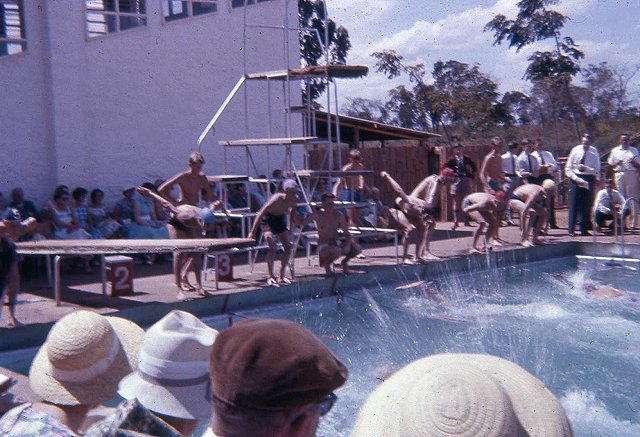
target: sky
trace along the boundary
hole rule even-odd
[[[435,62],[453,60],[481,66],[479,70],[497,82],[501,93],[513,90],[527,92],[531,85],[522,78],[528,64],[527,58],[536,50],[552,49],[552,41],[540,42],[524,48],[518,53],[504,44],[493,46],[493,33],[483,31],[484,26],[497,12],[514,19],[517,13],[516,0],[327,0],[330,18],[348,29],[352,48],[348,56],[348,64],[363,64],[369,66],[369,75],[364,79],[338,81],[339,105],[344,104],[347,97],[360,97],[386,101],[388,90],[402,83],[408,84],[407,77],[391,80],[374,70],[375,60],[370,53],[390,48],[399,53],[407,64],[424,63],[430,72]],[[640,0],[560,0],[554,8],[570,18],[563,29],[563,35],[572,37],[585,53],[581,66],[605,62],[630,71],[640,63]],[[640,71],[630,83],[631,97],[636,101],[640,100]]]

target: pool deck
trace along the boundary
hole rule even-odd
[[[296,278],[291,286],[265,287],[266,269],[264,254],[260,255],[252,273],[242,253],[234,269],[234,282],[220,282],[220,289],[216,291],[212,276],[203,284],[213,297],[202,298],[193,293],[187,293],[189,300],[177,303],[171,261],[161,261],[152,265],[134,264],[134,295],[119,297],[103,296],[99,272],[92,273],[62,272],[62,305],[57,308],[45,276],[23,279],[16,312],[19,326],[11,330],[7,329],[5,316],[0,321],[0,351],[41,344],[52,323],[70,312],[82,309],[131,319],[144,326],[148,326],[173,309],[183,309],[198,315],[228,314],[262,305],[307,298],[368,284],[384,276],[411,278],[424,277],[436,266],[443,264],[438,260],[425,265],[396,266],[394,249],[392,242],[363,244],[365,259],[354,259],[351,267],[366,272],[362,274],[337,275],[336,279],[325,278],[323,269],[317,266],[317,257],[314,266],[309,266],[302,250],[298,252],[296,263]],[[566,228],[566,210],[558,210],[557,216],[561,229],[551,231],[543,238],[547,245],[528,249],[518,246],[519,232],[515,226],[501,228],[500,237],[509,243],[492,251],[497,254],[507,251],[514,254],[524,254],[527,260],[563,255],[558,249],[569,245],[557,244],[567,242],[614,243],[613,236],[581,237],[569,237]],[[470,259],[487,256],[479,255],[464,257],[471,245],[474,228],[462,226],[451,232],[451,222],[439,222],[431,244],[431,252],[445,260],[455,259],[468,264]],[[640,235],[625,233],[625,243],[632,247],[640,244]],[[411,244],[410,254],[415,250]],[[538,254],[530,259],[532,253]]]

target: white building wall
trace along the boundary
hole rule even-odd
[[[4,172],[2,191],[21,184],[30,196],[43,203],[57,184],[103,188],[112,201],[124,187],[168,177],[186,168],[188,154],[197,149],[196,139],[243,72],[243,8],[231,9],[229,0],[219,0],[217,13],[163,23],[160,0],[147,0],[147,26],[90,40],[85,39],[84,2],[77,0],[46,1],[26,3],[25,17],[29,47],[28,53],[0,60],[0,81],[10,80],[17,84],[0,110],[10,113],[13,123],[0,116],[0,129],[7,134],[1,141],[27,159],[18,159]],[[217,141],[245,138],[244,93],[240,92],[216,126],[215,136],[209,136],[202,145],[208,175],[224,172],[223,152]],[[285,69],[282,30],[248,28],[248,72]],[[268,120],[266,84],[251,83],[248,88],[249,138],[266,137]],[[284,23],[284,0],[273,1],[247,6],[247,22],[279,25]],[[272,83],[272,136],[285,136],[281,83]],[[266,163],[266,152],[253,153],[259,174],[282,165],[283,149],[274,147],[270,152],[271,164]],[[230,153],[227,162],[227,173],[247,174],[244,153]],[[290,32],[289,58],[292,66],[298,66],[299,52],[296,32]],[[297,2],[290,1],[290,25],[297,24]],[[299,137],[302,125],[296,116],[292,133]],[[299,87],[297,81],[292,86],[295,104],[299,104]],[[298,152],[296,161],[300,164],[302,154]]]

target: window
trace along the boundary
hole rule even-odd
[[[0,0],[0,57],[12,55],[26,51],[27,45],[24,22],[23,0]]]
[[[232,8],[236,8],[243,7],[246,1],[246,5],[252,5],[256,3],[260,3],[265,2],[271,0],[231,0],[231,4]]]
[[[147,21],[145,0],[85,0],[86,10],[86,16],[87,36],[91,38],[123,31],[147,25]]]
[[[163,10],[163,14],[165,21],[172,21],[183,18],[211,13],[217,12],[217,0],[163,0],[162,4]]]

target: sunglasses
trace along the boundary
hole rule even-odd
[[[318,408],[319,406],[320,416],[324,416],[329,413],[338,398],[336,394],[335,393],[331,393],[323,399],[317,402]]]

